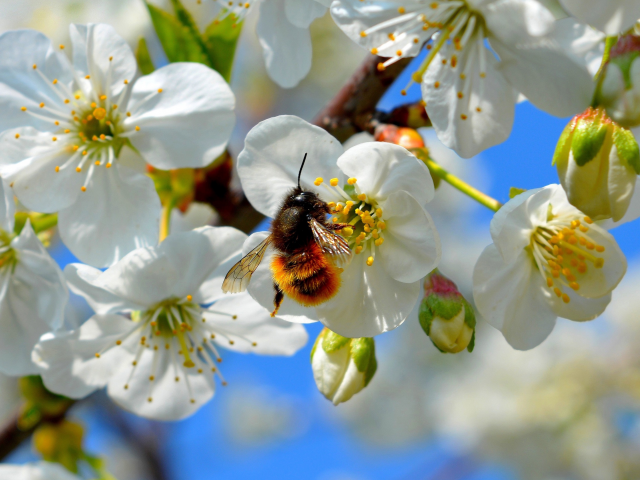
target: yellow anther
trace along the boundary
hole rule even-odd
[[[88,150],[87,152],[86,150],[82,152],[82,155],[85,156],[88,154]]]
[[[125,86],[126,84],[127,86],[129,82],[126,78],[124,81]]]
[[[79,167],[76,167],[76,172],[80,173],[82,171],[81,167],[77,166]]]
[[[94,108],[94,110],[97,106],[98,105],[94,102],[91,103],[91,108]]]
[[[343,210],[344,206],[342,203],[338,203],[335,208],[335,209],[337,212],[341,212]]]
[[[348,237],[352,235],[353,233],[353,229],[350,227],[346,227],[342,229],[342,233],[346,236]]]
[[[364,231],[368,233],[372,232],[371,231],[370,225],[366,224],[364,226]]]
[[[101,107],[99,108],[95,108],[95,110],[93,112],[93,117],[98,120],[102,120],[106,117],[107,113],[106,109],[105,109]]]
[[[93,141],[97,141],[98,139],[98,138],[95,134],[92,138]]]
[[[367,36],[367,33],[365,31],[361,31],[360,36],[363,38]]]
[[[361,215],[362,213],[362,212],[358,207],[357,209],[356,207],[355,212],[357,215]]]
[[[581,232],[586,233],[589,229],[589,228],[583,225],[580,225],[579,227],[580,231],[583,231]]]
[[[350,185],[354,185],[357,181],[357,179],[352,177],[348,179],[347,183]]]
[[[64,132],[66,134],[70,133],[70,129],[65,129]]]
[[[580,286],[577,282],[574,281],[569,284],[569,285],[572,289],[576,291],[579,290]]]
[[[89,80],[91,78],[90,75],[86,75],[85,78],[85,79]]]
[[[379,237],[378,231],[379,230],[375,229],[372,232],[372,236],[375,240],[376,239]]]
[[[554,278],[559,278],[560,274],[560,271],[556,269],[553,269],[551,273]]]
[[[564,259],[561,255],[557,255],[557,262],[562,263]]]
[[[360,254],[362,252],[363,248],[362,246],[357,246],[355,250],[355,254]]]
[[[105,101],[107,98],[107,96],[106,95],[102,95],[99,97],[101,101]]]
[[[26,110],[27,112],[27,108],[23,106],[22,108],[21,106],[21,111],[25,112]]]
[[[358,200],[362,201],[366,201],[367,197],[366,194],[362,193],[357,196]]]
[[[366,263],[368,266],[372,266],[374,262],[374,257],[370,256],[369,258],[368,256]]]
[[[563,296],[562,295],[562,291],[557,287],[554,288],[554,293],[559,297]]]
[[[347,209],[349,209],[353,207],[354,203],[353,201],[347,201],[345,205]]]
[[[314,185],[319,186],[323,183],[323,178],[321,177],[317,177],[314,182]]]
[[[562,297],[563,302],[566,303],[570,303],[570,298],[567,294],[563,294]]]
[[[100,161],[96,160],[94,163],[95,166],[99,166],[100,165]]]
[[[548,287],[550,287],[551,288],[554,284],[553,279],[551,277],[547,277],[547,283]]]
[[[377,55],[378,53],[378,49],[374,47],[375,48],[371,48],[371,50],[370,50],[373,55]]]
[[[592,250],[596,247],[595,246],[594,244],[590,242],[586,242],[586,247],[588,250]]]
[[[163,89],[161,88],[157,90],[158,93],[162,93],[163,91]]]
[[[20,134],[18,133],[16,133],[15,136],[16,139],[19,139],[20,138]]]
[[[82,97],[78,94],[77,94],[73,97],[77,100],[78,100]]]
[[[377,238],[379,239],[375,240],[374,244],[377,246],[381,246],[383,244],[384,240],[384,238]]]
[[[383,214],[383,212],[381,208],[377,208],[375,212],[376,216],[379,218],[381,218]]]
[[[329,202],[327,205],[331,208],[335,208],[336,206],[335,202]]]
[[[549,259],[548,262],[549,265],[554,269],[560,270],[560,266],[553,260]]]
[[[403,7],[399,7],[398,9],[398,13],[403,14],[405,13],[405,8]]]
[[[338,185],[339,181],[337,178],[334,178],[330,180],[330,185],[334,187]]]
[[[39,104],[40,109],[41,108],[44,108],[45,107],[45,103],[43,102]]]
[[[98,353],[96,353],[95,356],[96,358],[100,358],[100,354]]]
[[[111,168],[112,164],[111,163],[107,163],[106,166],[107,170],[109,168]]]
[[[86,192],[86,187],[84,186],[82,186],[81,189],[82,192]]]
[[[140,127],[138,126],[136,126],[135,129],[136,131],[140,131]]]
[[[187,297],[186,297],[188,302],[191,302],[193,299],[192,295],[187,295]]]
[[[605,251],[605,247],[600,245],[596,245],[595,250],[600,253],[604,252]]]
[[[585,215],[584,220],[585,222],[592,225],[593,221],[590,217],[586,216]]]
[[[338,221],[337,217],[332,217],[332,221],[333,223],[337,223]]]

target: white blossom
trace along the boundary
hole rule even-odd
[[[122,150],[131,148],[156,168],[164,169],[206,166],[224,151],[234,125],[234,95],[218,73],[200,64],[183,63],[171,64],[139,79],[136,60],[128,45],[109,25],[91,24],[87,26],[72,25],[70,30],[73,47],[73,65],[64,54],[64,46],[55,46],[42,34],[29,30],[10,31],[0,37],[0,130],[6,130],[0,137],[0,175],[12,184],[15,194],[27,208],[41,212],[59,212],[59,227],[62,240],[81,261],[100,267],[109,266],[135,248],[157,244],[160,202],[150,179],[121,164],[118,158]]]
[[[238,171],[245,193],[252,204],[260,213],[273,218],[287,193],[295,186],[303,156],[308,156],[301,178],[302,188],[316,193],[334,210],[334,221],[353,225],[352,232],[343,231],[354,254],[352,261],[341,274],[341,286],[333,298],[314,307],[304,307],[286,296],[277,315],[291,321],[319,320],[334,332],[346,337],[371,337],[395,328],[403,322],[416,303],[420,293],[420,280],[437,266],[441,253],[439,235],[425,206],[434,196],[433,182],[426,166],[404,148],[386,143],[364,143],[345,151],[339,142],[325,131],[293,116],[281,116],[261,122],[247,136],[244,149],[238,159]],[[273,309],[274,290],[271,266],[273,251],[269,249],[250,281],[248,292],[265,308]],[[252,235],[244,245],[243,253],[247,253],[267,237],[266,231]]]
[[[594,87],[586,65],[586,55],[578,48],[584,41],[584,37],[599,36],[589,29],[569,19],[557,22],[551,12],[536,0],[412,0],[408,1],[350,0],[337,0],[332,4],[331,12],[336,22],[349,37],[375,54],[389,58],[378,67],[383,68],[401,59],[417,55],[427,41],[429,53],[421,68],[414,75],[414,81],[422,83],[422,90],[428,114],[441,141],[466,159],[507,139],[512,129],[515,106],[519,91],[536,106],[556,116],[567,116],[583,110],[588,106]]]
[[[221,286],[225,272],[239,258],[240,248],[247,235],[228,227],[206,227],[189,232],[172,234],[158,246],[135,250],[104,272],[86,265],[74,264],[66,267],[65,275],[72,291],[86,299],[96,314],[76,331],[61,331],[44,336],[34,350],[33,358],[41,368],[41,373],[47,389],[74,398],[81,398],[106,385],[108,395],[122,407],[144,417],[162,420],[177,420],[191,415],[212,398],[215,390],[214,375],[226,384],[218,365],[222,360],[216,348],[221,347],[240,352],[274,355],[292,355],[307,342],[305,327],[274,319],[246,294],[222,298]]]
[[[627,266],[626,260],[614,238],[568,202],[565,192],[560,185],[551,185],[541,189],[530,190],[515,197],[497,212],[491,224],[491,234],[494,242],[483,251],[476,265],[473,276],[474,299],[478,310],[490,324],[501,331],[509,343],[516,349],[527,350],[539,345],[553,330],[557,316],[576,321],[586,321],[598,317],[610,302],[612,291],[624,276]]]

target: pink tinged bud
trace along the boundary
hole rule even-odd
[[[419,320],[423,329],[438,349],[444,353],[458,353],[465,349],[470,352],[474,349],[475,337],[475,313],[472,307],[458,290],[454,282],[444,276],[437,269],[426,277],[424,282],[425,296],[421,304],[419,312]]]
[[[554,156],[553,163],[557,168],[559,178],[571,204],[595,220],[611,218],[616,221],[620,220],[627,211],[634,191],[637,175],[640,171],[640,153],[638,145],[631,132],[612,121],[603,108],[594,109],[590,107],[584,113],[573,118],[561,135]]]

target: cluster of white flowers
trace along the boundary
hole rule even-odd
[[[0,372],[12,375],[40,374],[49,391],[80,399],[103,387],[118,405],[143,417],[172,421],[191,415],[213,396],[217,379],[225,385],[218,348],[269,355],[293,355],[308,342],[304,323],[319,321],[332,331],[316,344],[312,361],[322,392],[336,403],[348,399],[370,381],[377,365],[370,338],[394,329],[407,319],[423,295],[422,280],[438,267],[442,246],[427,204],[436,196],[433,166],[404,147],[384,142],[368,142],[346,149],[328,132],[292,115],[263,120],[248,133],[236,167],[245,195],[257,211],[275,220],[270,231],[247,236],[229,227],[205,227],[160,237],[161,202],[152,179],[142,173],[146,165],[162,170],[206,167],[226,152],[235,121],[235,96],[221,74],[199,63],[172,63],[142,77],[130,46],[108,24],[71,25],[71,48],[52,44],[44,35],[27,29],[0,35]],[[428,116],[442,143],[468,158],[509,138],[517,102],[525,100],[556,116],[579,115],[599,94],[618,107],[619,116],[640,125],[637,89],[616,103],[616,84],[640,83],[637,61],[620,75],[622,79],[594,81],[591,66],[602,57],[604,35],[628,30],[640,14],[635,2],[562,0],[553,11],[537,0],[259,0],[241,3],[218,0],[224,12],[240,22],[256,8],[259,12],[257,30],[269,75],[282,87],[295,87],[311,70],[310,24],[329,10],[336,23],[350,38],[382,58],[378,70],[426,50],[426,57],[411,78],[420,85]],[[493,243],[481,254],[473,275],[475,307],[517,349],[534,348],[549,335],[558,316],[581,322],[601,315],[626,271],[626,258],[601,221],[628,221],[640,211],[640,201],[633,194],[640,163],[637,143],[626,130],[588,114],[564,133],[555,156],[562,183],[520,193],[498,210],[490,226]],[[473,351],[475,320],[472,308],[448,280],[446,293],[458,303],[441,301],[439,289],[430,289],[429,317],[423,326],[439,349],[452,352]],[[58,269],[27,220],[19,235],[14,235],[15,196],[22,207],[42,214],[56,214],[61,240],[82,263]],[[63,318],[69,290],[85,299],[96,314],[77,328]],[[561,6],[578,17],[557,19]]]

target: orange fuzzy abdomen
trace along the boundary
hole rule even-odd
[[[274,256],[271,264],[271,268],[275,282],[286,295],[304,306],[314,306],[322,303],[333,297],[340,288],[341,280],[340,276],[341,270],[328,261],[325,255],[315,242],[311,242],[311,244],[301,252],[290,255],[280,253]]]

